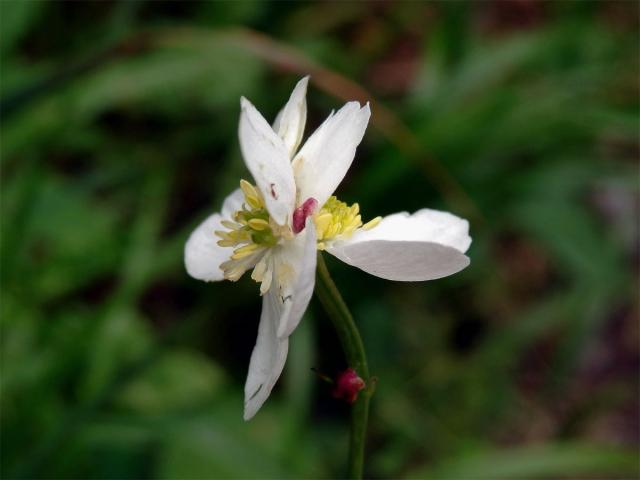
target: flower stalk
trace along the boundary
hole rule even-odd
[[[373,392],[373,383],[369,373],[364,346],[356,325],[348,308],[330,275],[321,253],[318,251],[315,293],[329,316],[338,336],[348,364],[365,381],[366,387],[361,391],[352,407],[351,417],[348,465],[348,478],[355,479],[362,479],[363,472],[364,456],[370,397]]]

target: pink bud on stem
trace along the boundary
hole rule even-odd
[[[345,400],[348,404],[353,404],[357,399],[359,391],[365,388],[366,385],[363,379],[357,375],[356,371],[352,368],[349,368],[337,376],[333,391],[333,397]]]

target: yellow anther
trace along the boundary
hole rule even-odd
[[[257,218],[256,218],[248,220],[248,225],[252,228],[256,230],[261,231],[266,229],[269,228],[269,222],[263,219]]]
[[[343,227],[342,228],[342,233],[345,234],[349,230],[353,231],[357,228],[362,224],[360,216],[359,215],[354,218],[347,219],[344,223]]]
[[[325,233],[330,225],[333,219],[332,215],[329,213],[323,213],[317,216],[314,219],[316,227],[318,239],[322,239],[325,235]]]
[[[368,222],[362,226],[362,229],[366,231],[371,229],[375,227],[381,222],[382,218],[381,216],[378,216]]]
[[[253,209],[257,209],[262,207],[262,203],[258,197],[249,196],[245,196],[246,201]]]
[[[241,179],[240,182],[240,187],[242,190],[245,196],[252,196],[258,198],[259,196],[257,189],[250,183],[243,179]]]
[[[241,226],[236,223],[228,220],[221,220],[220,224],[228,229],[233,230]]]
[[[234,254],[231,257],[232,260],[238,260],[248,256],[255,252],[260,246],[254,243],[252,243],[234,250]]]
[[[216,244],[222,247],[231,247],[236,245],[238,243],[232,240],[219,240]]]
[[[229,237],[228,239],[235,242],[236,244],[245,243],[250,241],[250,236],[247,231],[240,230],[238,231],[234,231],[229,233]]]
[[[247,203],[253,209],[258,209],[264,207],[259,191],[251,184],[244,180],[240,180],[240,187],[244,193],[245,199]]]
[[[355,225],[351,225],[349,226],[343,230],[342,234],[346,236],[350,236],[357,228],[357,226]]]
[[[335,196],[331,196],[317,214],[314,218],[318,241],[317,248],[321,250],[326,247],[326,241],[332,240],[338,238],[348,238],[357,230],[362,227],[363,228],[359,204],[355,203],[349,206],[345,203],[338,200]],[[367,229],[373,228],[382,219],[378,217],[367,224]]]
[[[252,279],[261,282],[261,295],[269,290],[273,274],[270,264],[266,260],[269,254],[268,249],[278,244],[282,238],[286,238],[286,232],[270,222],[270,217],[261,194],[257,188],[245,180],[240,180],[240,187],[244,195],[244,201],[241,208],[219,223],[228,230],[213,232],[219,239],[217,245],[224,247],[235,247],[229,260],[220,264],[220,268],[224,273],[224,277],[232,281],[236,281],[248,270],[253,268]],[[289,227],[285,228],[290,232]]]
[[[328,236],[330,237],[334,237],[336,236],[341,232],[342,226],[341,222],[338,221],[333,224],[329,234]]]

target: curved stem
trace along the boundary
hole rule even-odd
[[[348,363],[366,383],[366,388],[362,390],[352,408],[351,417],[350,438],[348,468],[348,478],[362,479],[367,424],[370,398],[373,392],[373,386],[369,374],[366,356],[363,343],[357,327],[349,310],[332,279],[324,261],[321,252],[318,252],[317,263],[317,273],[315,293],[330,317],[340,341]]]

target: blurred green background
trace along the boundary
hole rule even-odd
[[[204,284],[186,276],[181,253],[188,234],[246,175],[236,139],[240,96],[245,95],[272,120],[299,78],[310,73],[308,133],[346,100],[372,101],[373,118],[353,167],[337,194],[344,200],[360,202],[365,218],[426,207],[448,210],[471,220],[471,266],[453,278],[407,285],[384,281],[329,259],[329,266],[363,333],[372,372],[380,381],[372,403],[366,469],[369,478],[481,479],[635,478],[639,475],[638,182],[638,2],[318,2],[50,2],[0,1],[2,282],[1,471],[3,478],[337,478],[345,470],[348,410],[309,369],[334,374],[346,366],[328,319],[315,299],[295,335],[284,374],[266,405],[251,423],[242,421],[242,390],[261,310],[257,286],[248,276],[237,283]]]

